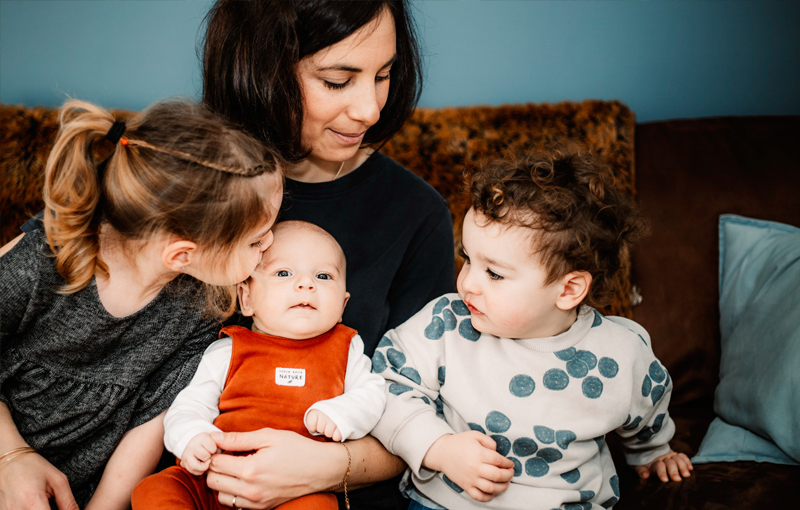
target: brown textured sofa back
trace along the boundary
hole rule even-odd
[[[570,139],[582,142],[605,159],[615,171],[622,186],[630,193],[634,193],[633,153],[634,115],[625,105],[617,101],[585,101],[554,104],[535,104],[492,107],[484,106],[437,109],[418,109],[395,137],[381,150],[431,183],[447,199],[454,220],[456,239],[460,239],[460,226],[467,206],[461,195],[465,174],[489,159],[543,148],[559,140]],[[43,165],[57,130],[56,109],[0,105],[0,214],[2,218],[0,237],[1,245],[18,234],[18,226],[42,208],[41,191]],[[630,316],[629,266],[619,276],[621,290],[604,312]]]
[[[635,144],[638,199],[645,215],[650,220],[652,233],[634,252],[632,282],[640,287],[643,301],[634,311],[634,316],[652,335],[654,351],[673,375],[675,387],[673,402],[679,403],[701,398],[712,399],[718,380],[720,344],[718,297],[718,215],[728,213],[800,226],[800,161],[795,148],[800,136],[800,116],[693,119],[638,124]]]

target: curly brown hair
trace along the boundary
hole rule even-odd
[[[532,237],[533,251],[546,270],[548,284],[573,271],[585,271],[591,274],[593,281],[585,302],[592,306],[599,307],[606,305],[617,290],[618,284],[614,277],[628,257],[631,244],[645,233],[646,227],[630,197],[618,187],[610,167],[586,149],[574,144],[565,144],[546,151],[532,153],[520,158],[494,160],[472,175],[470,189],[473,210],[482,214],[487,221],[527,228],[537,231]]]

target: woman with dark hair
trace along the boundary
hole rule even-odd
[[[276,149],[290,162],[286,169],[286,196],[280,219],[309,221],[329,231],[341,245],[347,258],[350,299],[342,322],[358,330],[365,343],[365,352],[371,357],[384,332],[404,322],[432,299],[455,288],[452,223],[446,201],[427,183],[376,150],[399,130],[416,105],[421,89],[420,57],[407,4],[402,0],[344,2],[333,0],[258,1],[218,0],[209,13],[203,61],[203,102]],[[408,507],[397,488],[400,474],[405,466],[371,437],[341,444],[316,442],[289,432],[266,429],[227,435],[217,445],[225,451],[255,451],[247,457],[220,454],[213,456],[207,484],[219,492],[220,503],[241,508],[269,508],[298,496],[339,486],[352,489],[383,481],[348,493],[352,508],[393,508]]]

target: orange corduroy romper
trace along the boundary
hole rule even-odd
[[[256,430],[267,427],[291,431],[319,441],[327,440],[322,436],[312,436],[305,427],[303,420],[306,411],[313,403],[343,394],[350,342],[356,331],[345,326],[338,325],[324,334],[308,340],[294,340],[257,333],[239,326],[226,327],[220,333],[220,337],[229,336],[233,339],[232,355],[226,380],[219,404],[220,414],[213,424],[226,432],[240,432]],[[219,510],[230,509],[218,502],[216,492],[206,487],[205,476],[194,476],[178,466],[173,466],[144,480],[133,490],[132,505],[134,510],[166,510],[179,508]],[[329,493],[316,493],[299,498],[276,507],[282,510],[334,510],[338,508],[335,496]],[[304,370],[304,386],[298,386],[298,369]]]

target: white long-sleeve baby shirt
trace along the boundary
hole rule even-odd
[[[416,490],[432,501],[451,509],[534,509],[612,507],[619,499],[618,479],[604,435],[614,430],[621,436],[629,465],[643,465],[668,452],[675,425],[666,413],[672,385],[668,373],[653,354],[648,334],[638,323],[619,317],[605,317],[589,306],[581,305],[576,322],[564,333],[548,338],[508,339],[480,333],[472,327],[468,308],[456,293],[437,298],[401,326],[385,334],[373,357],[373,370],[386,378],[387,410],[372,433],[391,452],[407,461]],[[484,432],[497,442],[497,451],[514,462],[515,473],[509,488],[488,503],[479,503],[441,473],[425,469],[420,463],[430,447],[441,435],[471,430]]]
[[[199,433],[210,433],[221,430],[213,424],[219,413],[218,405],[226,380],[232,354],[232,338],[226,337],[211,344],[205,352],[190,384],[179,393],[166,415],[164,420],[166,449],[180,459],[188,442]],[[343,440],[360,438],[369,433],[382,414],[385,400],[383,386],[385,381],[379,376],[371,372],[371,361],[364,353],[363,341],[357,333],[350,341],[344,384],[344,394],[333,398],[316,402],[305,413],[315,408],[327,415],[336,425],[343,436]],[[269,409],[263,411],[268,414]]]

